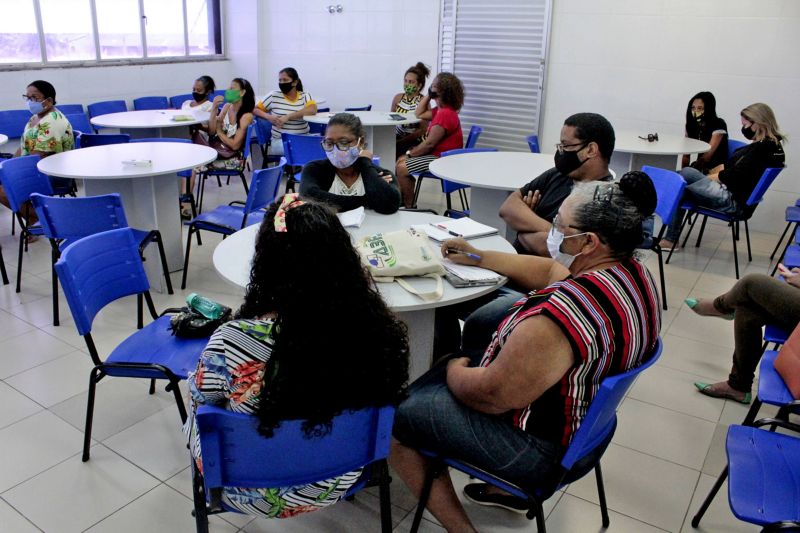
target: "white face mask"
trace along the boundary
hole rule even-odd
[[[552,258],[557,262],[561,264],[566,268],[569,268],[577,256],[581,255],[582,253],[573,255],[562,252],[560,248],[564,240],[567,238],[575,237],[586,234],[586,232],[568,236],[566,236],[554,226],[552,226],[547,238],[547,244],[548,250]]]

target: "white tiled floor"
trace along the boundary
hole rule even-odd
[[[13,284],[0,287],[0,530],[9,532],[124,531],[172,532],[194,530],[187,451],[179,429],[179,417],[170,394],[161,390],[149,397],[145,381],[108,379],[99,385],[91,462],[83,464],[80,455],[90,361],[62,298],[62,326],[51,325],[49,247],[43,240],[32,245],[24,260],[22,293],[13,292],[16,240],[9,233],[9,211],[0,211],[0,240]],[[664,355],[634,386],[621,407],[618,432],[603,461],[612,532],[691,531],[689,522],[725,461],[723,446],[727,424],[742,421],[747,407],[698,395],[691,383],[695,380],[720,380],[728,374],[733,339],[731,322],[698,318],[681,304],[686,295],[713,296],[734,284],[731,245],[725,227],[710,222],[702,247],[675,255],[666,269],[670,308],[663,320]],[[249,517],[220,515],[212,520],[212,531],[270,532],[275,531],[379,531],[378,493],[370,488],[352,503],[341,503],[323,511],[284,521],[253,520]],[[577,532],[601,530],[594,476],[589,475],[547,501],[548,527],[551,532]],[[199,291],[235,307],[241,294],[218,278],[211,263],[211,252],[220,239],[208,234],[202,247],[193,246],[187,291],[173,296],[154,294],[157,309],[177,305],[189,291]],[[101,352],[112,347],[135,328],[133,300],[116,303],[100,314],[95,325],[95,339]],[[535,525],[518,515],[467,504],[468,512],[482,531],[535,531]],[[701,531],[757,531],[733,518],[722,492],[703,520]],[[415,501],[396,477],[392,487],[395,530],[408,531]],[[739,250],[744,272],[766,272],[774,235],[753,234],[754,262],[747,264],[745,250]],[[206,205],[214,205],[243,196],[239,183],[220,189],[209,182]],[[442,211],[443,204],[434,181],[424,184],[421,205]],[[423,531],[442,531],[435,521],[425,520]],[[648,263],[657,276],[657,261],[649,256]],[[460,487],[468,480],[459,474],[455,482]]]

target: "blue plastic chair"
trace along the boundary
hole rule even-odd
[[[76,148],[80,148],[79,141],[80,136],[84,134],[95,134],[96,132],[85,113],[77,113],[75,114],[65,114],[65,118],[69,121],[73,129],[73,131],[76,137]]]
[[[80,136],[80,148],[87,148],[95,146],[100,146],[116,144],[121,144],[130,142],[130,134],[93,134],[82,133]]]
[[[440,180],[442,191],[446,196],[446,207],[445,216],[455,216],[461,218],[457,215],[466,216],[469,214],[469,206],[465,191],[470,186],[455,183],[440,178],[429,171],[425,171],[414,175],[416,179],[413,204],[417,205],[423,179],[427,178]],[[467,148],[450,150],[442,153],[440,157],[443,157],[465,153],[490,152],[496,152],[497,148],[483,148],[465,147]],[[451,194],[458,191],[460,201],[462,206],[462,211],[457,211],[452,209],[452,203]],[[475,133],[475,140],[480,134],[480,130]],[[473,130],[476,128],[481,129],[473,125]]]
[[[672,219],[675,215],[684,191],[686,184],[682,176],[676,172],[656,167],[644,166],[641,170],[651,178],[657,194],[657,203],[655,213],[661,219],[662,227],[657,237],[648,237],[638,248],[652,250],[657,254],[659,262],[659,270],[663,309],[668,309],[663,260],[663,251],[658,243],[663,238]]]
[[[201,213],[189,222],[189,227],[182,278],[181,288],[185,290],[187,277],[191,245],[192,235],[202,230],[215,232],[227,236],[250,225],[260,223],[263,219],[265,209],[276,199],[285,161],[283,157],[277,166],[258,170],[253,173],[251,185],[244,206],[232,205],[240,202],[234,202],[228,205],[221,205],[206,213]]]
[[[231,176],[239,176],[241,180],[246,194],[247,194],[249,189],[244,172],[249,160],[251,151],[251,142],[256,125],[253,123],[247,129],[242,149],[243,159],[244,163],[241,169],[221,169],[208,166],[206,170],[199,173],[197,179],[198,194],[196,196],[198,199],[198,211],[202,212],[204,194],[205,182],[208,177],[213,176],[217,177],[218,183],[221,176],[227,176],[229,181]]]
[[[703,216],[701,227],[695,246],[699,247],[707,221],[709,217],[728,223],[731,228],[735,265],[736,278],[739,279],[739,272],[738,253],[736,244],[739,234],[739,222],[744,222],[748,254],[748,261],[752,261],[752,257],[749,233],[748,221],[752,216],[756,208],[763,198],[767,190],[784,168],[767,168],[762,175],[747,201],[741,212],[733,213],[724,213],[705,207],[699,206],[691,200],[685,200],[681,207],[687,211],[679,231],[682,232],[687,223],[690,214],[693,213],[699,216]],[[692,223],[681,246],[685,246],[696,224]],[[673,246],[665,262],[668,264],[674,250]]]
[[[31,201],[36,211],[45,236],[50,240],[54,265],[65,248],[72,243],[87,236],[109,230],[129,227],[119,193],[105,195],[75,198],[62,198],[32,193]],[[147,245],[154,241],[157,245],[168,294],[174,294],[161,236],[158,230],[149,231],[133,229],[142,256]],[[52,272],[53,306],[54,327],[59,325],[58,293],[58,282],[56,273],[54,268]],[[139,301],[138,328],[143,326],[142,305]]]
[[[411,529],[412,533],[417,532],[429,496],[433,479],[447,468],[451,467],[499,488],[528,503],[529,507],[526,515],[529,520],[535,518],[538,532],[545,533],[546,529],[542,503],[561,487],[578,479],[593,469],[595,470],[603,528],[607,528],[610,522],[607,509],[600,462],[590,465],[580,461],[597,450],[604,450],[613,437],[617,421],[616,411],[624,396],[639,374],[654,364],[662,353],[662,342],[659,337],[651,357],[638,367],[618,375],[606,377],[601,383],[598,391],[562,459],[560,471],[547,482],[530,491],[470,464],[426,450],[417,450],[432,460],[432,464],[428,468]]]
[[[112,100],[110,101],[103,101],[94,103],[87,105],[88,117],[93,118],[101,115],[128,111],[127,106],[124,100]]]
[[[169,98],[169,107],[175,109],[180,109],[185,101],[188,101],[193,99],[192,93],[182,94],[173,96]]]
[[[40,158],[38,155],[31,155],[2,160],[0,164],[0,181],[5,191],[11,209],[17,221],[20,225],[19,246],[17,269],[16,292],[20,292],[23,258],[23,253],[27,248],[27,236],[43,236],[43,229],[40,224],[28,225],[26,221],[28,211],[33,209],[29,202],[31,194],[38,193],[52,196],[54,192],[48,177],[38,171],[37,164]]]
[[[303,420],[283,420],[271,438],[265,437],[258,432],[258,420],[256,416],[233,412],[214,406],[200,405],[196,415],[202,457],[203,473],[199,474],[192,460],[195,515],[198,532],[208,532],[208,515],[237,510],[222,507],[218,489],[225,487],[269,488],[302,485],[334,477],[364,467],[364,473],[344,496],[349,497],[366,486],[372,464],[377,467],[380,484],[381,531],[385,533],[392,531],[388,468],[386,461],[389,452],[395,408],[391,406],[377,408],[373,407],[341,414],[332,419],[330,432],[323,436],[307,438],[302,429]],[[268,457],[279,457],[280,461],[264,461]]]
[[[84,108],[82,104],[58,104],[56,107],[63,115],[85,113]]]
[[[371,111],[372,107],[371,103],[369,105],[361,107],[351,107],[347,108],[347,106],[344,110],[345,112],[360,111]]]
[[[302,166],[309,162],[319,160],[326,159],[327,157],[321,145],[322,137],[314,135],[304,135],[292,134],[283,132],[281,135],[284,148],[284,156],[286,160],[287,181],[286,186],[286,192],[295,190],[295,185],[300,182],[302,170]]]
[[[526,137],[526,140],[532,153],[541,153],[540,150],[538,135],[531,135]]]
[[[18,139],[21,137],[25,127],[31,118],[31,114],[29,110],[6,110],[0,111],[0,134],[6,135],[10,140]],[[6,154],[5,157],[10,158],[13,154]]]
[[[466,148],[474,148],[480,136],[483,131],[482,127],[475,125],[474,124],[471,128],[467,138],[467,140],[464,146]]]
[[[787,422],[790,413],[797,413],[800,408],[800,400],[795,400],[785,383],[774,367],[774,362],[778,351],[766,351],[762,357],[759,368],[758,392],[741,426],[749,427],[764,425],[761,421],[754,422],[763,403],[780,407],[775,419],[766,419],[768,424],[774,429],[778,421]],[[692,526],[696,528],[708,508],[727,477],[731,464],[725,467],[699,509],[692,519]],[[730,485],[734,485],[734,480],[732,475]]]
[[[321,113],[330,112],[330,108],[328,107],[324,107],[322,108],[318,107],[317,112],[317,113]]]
[[[91,434],[96,387],[97,383],[106,376],[151,379],[151,394],[154,390],[152,379],[168,379],[167,390],[173,394],[183,423],[187,417],[179,385],[196,366],[208,338],[189,339],[174,336],[169,329],[170,316],[157,315],[149,289],[148,279],[144,270],[135,233],[130,227],[95,234],[75,241],[65,248],[55,267],[79,334],[83,336],[94,367],[91,372],[87,403],[87,412],[82,461],[88,461],[90,454]],[[100,357],[92,337],[92,326],[97,313],[109,303],[127,295],[143,295],[154,321],[143,328],[136,331],[120,343],[103,361]]]
[[[280,156],[269,155],[269,150],[272,143],[272,123],[262,118],[256,117],[255,120],[255,137],[251,140],[251,144],[255,140],[259,146],[262,157],[262,168],[265,168],[269,162],[276,162],[280,160]]]
[[[728,148],[727,159],[730,159],[735,151],[747,145],[748,143],[741,141],[730,139],[728,139]]]
[[[169,109],[169,102],[167,96],[147,96],[134,99],[133,104],[134,110],[154,110]]]

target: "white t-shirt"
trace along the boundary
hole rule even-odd
[[[363,180],[360,173],[353,185],[349,187],[340,179],[338,175],[335,176],[332,184],[328,192],[340,196],[365,196],[365,190]]]
[[[279,116],[284,116],[294,112],[299,111],[315,103],[310,93],[299,91],[297,99],[293,101],[287,99],[285,95],[280,91],[273,91],[257,104],[257,107],[263,110]],[[294,119],[286,122],[282,128],[273,126],[272,131],[272,136],[274,140],[280,140],[282,132],[297,134],[307,134],[309,131],[308,123],[304,120],[300,119]]]
[[[214,102],[207,100],[201,104],[194,106],[190,106],[195,101],[192,99],[183,102],[181,109],[182,110],[197,112],[204,112],[208,113],[211,109]]]

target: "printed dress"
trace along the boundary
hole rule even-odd
[[[22,135],[21,148],[21,156],[29,155],[33,152],[50,153],[59,153],[73,149],[74,143],[73,130],[68,120],[58,109],[54,108],[35,124],[32,122],[37,118],[33,115],[26,125]]]
[[[274,346],[274,320],[264,320],[237,320],[226,323],[212,335],[195,371],[188,378],[189,389],[192,397],[190,416],[184,429],[188,436],[192,456],[202,473],[200,442],[195,421],[196,405],[205,404],[223,407],[231,411],[256,415],[266,368]],[[222,493],[222,503],[228,510],[271,518],[285,518],[320,509],[340,500],[351,486],[360,478],[360,469],[340,476],[301,486],[270,488],[225,487]]]

